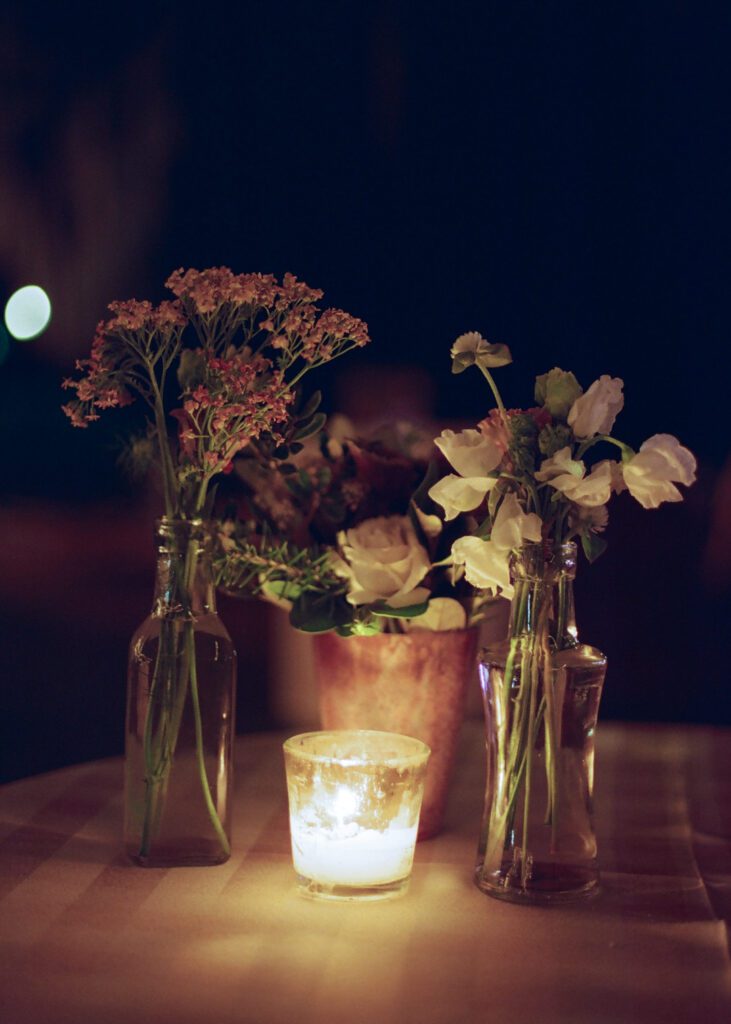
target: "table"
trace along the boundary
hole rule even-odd
[[[317,903],[296,894],[289,850],[280,734],[262,734],[238,739],[234,852],[229,862],[216,868],[142,869],[127,864],[120,852],[121,762],[115,759],[77,766],[8,785],[0,791],[0,1019],[6,1024],[188,1024],[264,1024],[324,1022],[426,1024],[588,1024],[608,1022],[725,1022],[731,1021],[731,730],[600,724],[597,769],[597,826],[603,870],[603,893],[586,904],[547,908],[511,906],[486,897],[471,884],[471,872],[482,801],[483,769],[480,723],[466,722],[444,834],[418,846],[410,892],[398,901],[366,904]]]

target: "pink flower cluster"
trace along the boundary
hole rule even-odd
[[[89,359],[76,360],[76,368],[84,375],[78,380],[66,379],[61,386],[76,392],[76,398],[61,408],[75,426],[84,427],[99,418],[97,410],[123,406],[131,403],[133,399],[127,386],[130,356],[127,345],[134,343],[143,349],[152,347],[156,352],[161,345],[169,344],[174,335],[179,337],[188,322],[179,302],[165,301],[154,307],[148,300],[139,301],[135,299],[110,303],[109,308],[113,315],[109,320],[98,323]]]
[[[209,316],[217,313],[226,305],[236,308],[242,307],[271,308],[280,290],[273,275],[264,275],[256,273],[244,274],[235,274],[226,266],[199,271],[195,269],[184,270],[180,268],[171,274],[165,285],[181,300],[192,313],[202,316]]]
[[[147,301],[130,300],[110,303],[111,318],[99,324],[89,358],[77,362],[80,379],[64,381],[64,387],[75,392],[74,399],[62,408],[74,426],[82,427],[99,418],[99,410],[127,404],[140,396],[152,409],[167,507],[188,507],[200,512],[209,480],[216,472],[227,472],[236,453],[265,434],[276,444],[282,444],[294,389],[306,370],[369,341],[365,323],[339,310],[320,311],[316,304],[324,295],[287,272],[281,282],[267,273],[234,274],[227,266],[201,270],[179,268],[165,282],[176,299],[155,305]],[[165,404],[176,369],[180,386],[179,407],[170,413]],[[173,449],[163,425],[170,414],[178,423],[178,447]],[[182,347],[185,329],[195,338],[194,347]]]
[[[117,301],[110,303],[108,308],[115,315],[102,327],[107,334],[118,334],[122,332],[159,331],[164,334],[178,328],[185,328],[187,321],[179,302],[163,301],[156,307],[146,300],[140,301],[134,300]]]
[[[179,299],[190,316],[206,322],[221,315],[225,321],[224,338],[228,339],[240,323],[256,320],[256,329],[269,335],[261,344],[286,353],[285,361],[290,364],[298,357],[309,363],[326,362],[347,347],[361,347],[369,342],[367,324],[341,310],[329,309],[321,313],[315,304],[323,297],[323,291],[311,287],[291,273],[286,273],[280,285],[272,275],[252,274],[234,274],[229,268],[219,267],[202,271],[177,269],[165,283]]]
[[[117,381],[114,366],[108,357],[108,340],[105,333],[106,324],[102,321],[98,324],[89,359],[76,360],[75,368],[85,374],[78,381],[68,378],[63,381],[62,388],[76,392],[75,399],[63,406],[62,410],[69,418],[73,426],[82,428],[100,418],[97,410],[123,406],[132,403],[132,397],[124,386]]]
[[[278,440],[276,427],[286,421],[293,394],[286,388],[281,371],[270,371],[269,361],[259,358],[249,361],[239,355],[232,358],[206,357],[206,381],[197,386],[183,404],[183,409],[173,413],[180,423],[179,442],[183,458],[206,474],[229,470],[232,457],[265,431]]]

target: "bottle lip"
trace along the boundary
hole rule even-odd
[[[525,551],[541,551],[546,557],[553,557],[556,553],[560,552],[567,555],[577,552],[577,545],[575,541],[564,541],[557,545],[551,540],[542,540],[537,542],[529,541],[524,543],[516,552],[518,554]]]
[[[529,542],[511,552],[510,563],[511,579],[546,579],[551,576],[555,578],[560,575],[571,579],[575,577],[577,562],[577,544],[572,541],[567,541],[555,546],[550,542]]]
[[[186,526],[190,527],[199,526],[210,526],[210,521],[199,516],[195,517],[175,516],[163,515],[155,519],[155,523],[156,527],[173,526]]]
[[[159,544],[163,544],[167,541],[176,544],[180,544],[191,541],[196,541],[208,548],[211,544],[213,539],[213,531],[211,521],[200,518],[187,519],[163,516],[155,520],[154,529],[154,537]]]

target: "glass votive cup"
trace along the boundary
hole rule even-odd
[[[337,730],[299,734],[284,742],[292,854],[300,892],[306,896],[334,900],[374,900],[397,896],[407,889],[412,866],[427,764],[431,749],[418,739],[393,733],[365,730]]]

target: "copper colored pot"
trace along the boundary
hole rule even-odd
[[[431,748],[419,829],[419,839],[431,837],[441,830],[468,686],[474,675],[478,636],[476,629],[440,632],[422,631],[406,634],[380,634],[373,636],[343,638],[331,632],[315,636],[314,649],[321,725],[323,729],[370,729],[390,731],[418,738]]]

